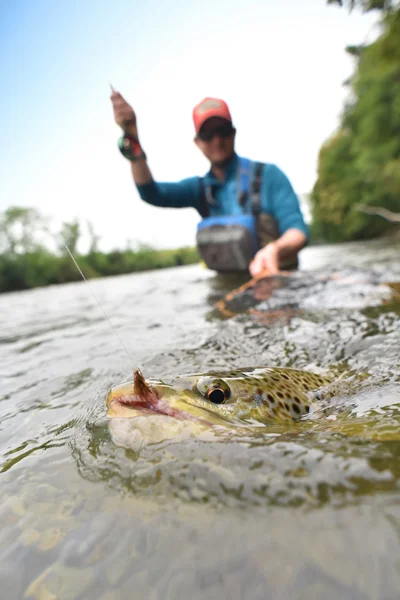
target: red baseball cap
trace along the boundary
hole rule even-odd
[[[194,107],[193,112],[193,119],[196,133],[197,135],[205,121],[213,117],[220,117],[232,123],[232,120],[228,106],[223,100],[215,98],[206,98]]]

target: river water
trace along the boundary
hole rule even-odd
[[[398,599],[400,595],[400,291],[400,238],[308,248],[303,251],[301,272],[254,297],[239,298],[231,319],[215,310],[215,302],[240,282],[216,276],[198,265],[91,281],[90,285],[130,354],[129,358],[84,282],[0,296],[0,487],[0,598],[84,600],[205,598],[210,599]],[[164,441],[137,449],[129,445],[129,431],[116,441],[106,417],[105,398],[110,386],[131,376],[133,366],[140,366],[147,377],[168,379],[183,373],[255,365],[278,365],[319,371],[334,370],[348,382],[324,417],[291,425],[272,425],[268,430],[248,438],[233,435],[228,439]]]

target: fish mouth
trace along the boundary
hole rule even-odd
[[[120,417],[131,418],[146,415],[162,415],[177,419],[194,420],[199,421],[196,417],[188,412],[174,407],[166,400],[161,398],[157,390],[170,389],[170,386],[156,381],[153,386],[145,380],[140,370],[134,370],[133,382],[122,384],[111,388],[106,401],[109,417]]]
[[[107,403],[109,413],[111,413],[120,406],[135,410],[139,414],[159,414],[174,417],[180,417],[181,413],[177,410],[173,409],[159,398],[156,392],[152,391],[151,395],[146,398],[133,394],[124,394],[112,397]],[[109,394],[113,394],[112,390]],[[133,413],[132,416],[136,416]]]

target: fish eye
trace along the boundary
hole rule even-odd
[[[213,403],[218,404],[222,404],[225,400],[225,394],[223,389],[219,388],[213,388],[215,389],[208,390],[207,395],[208,400],[209,400]]]
[[[216,379],[212,379],[208,377],[200,379],[197,383],[197,389],[205,399],[215,404],[222,404],[226,402],[229,398],[231,394],[231,390],[224,380]]]

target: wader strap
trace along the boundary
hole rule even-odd
[[[237,197],[239,205],[244,208],[246,204],[248,196],[249,188],[250,170],[251,164],[250,160],[245,158],[239,158],[239,166],[237,174]]]
[[[249,196],[249,188],[250,172],[252,164],[250,160],[241,157],[237,175],[238,204],[244,209]],[[252,182],[250,197],[252,214],[256,216],[260,213],[261,209],[261,197],[260,199],[263,163],[254,163],[254,172]],[[210,213],[210,205],[215,204],[215,201],[212,186],[204,184],[203,178],[200,178],[200,213],[203,218],[208,217]]]
[[[199,178],[199,184],[200,188],[199,192],[200,194],[199,211],[202,218],[205,218],[209,216],[210,212],[209,208],[209,204],[207,201],[206,187],[202,178]]]
[[[252,214],[257,217],[261,211],[261,187],[262,179],[263,163],[255,163],[251,194],[251,202]]]

